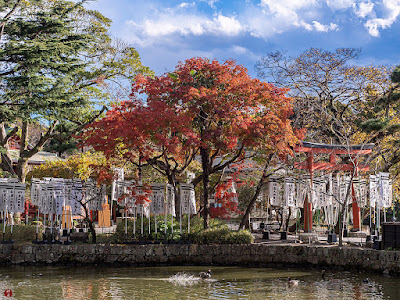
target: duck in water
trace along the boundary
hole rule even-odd
[[[289,286],[297,286],[299,284],[299,280],[294,280],[289,277],[288,278],[288,282]]]
[[[211,276],[211,271],[210,269],[206,272],[200,272],[199,274],[200,278],[205,279],[210,278]]]

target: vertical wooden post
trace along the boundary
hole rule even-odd
[[[352,203],[353,223],[353,231],[360,231],[361,229],[361,213],[360,208],[358,205],[355,192],[353,180],[352,183],[352,187],[351,185],[352,193]],[[353,168],[355,168],[355,175],[358,176],[358,162],[357,157],[352,157],[353,161],[354,161],[353,166]],[[354,173],[354,169],[353,170]]]
[[[352,191],[352,204],[353,222],[353,231],[360,231],[361,229],[361,215],[360,208],[358,205],[355,194],[354,186],[353,183],[351,187]]]

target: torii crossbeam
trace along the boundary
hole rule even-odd
[[[295,163],[294,167],[298,169],[309,170],[311,182],[312,185],[313,171],[356,171],[357,175],[361,171],[369,171],[369,165],[358,165],[358,156],[371,154],[375,144],[355,145],[333,145],[300,141],[302,142],[293,149],[297,153],[305,152],[307,156],[306,161],[299,163]],[[304,232],[312,232],[312,205],[307,195],[304,204]],[[360,209],[357,203],[355,195],[354,187],[352,184],[352,192],[353,224],[353,230],[358,231],[361,229],[361,222]],[[346,164],[337,163],[336,155],[346,155],[352,159],[354,163]],[[314,162],[314,154],[329,154],[329,162]]]

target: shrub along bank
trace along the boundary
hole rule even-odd
[[[143,233],[142,230],[141,218],[135,223],[131,220],[128,221],[126,231],[124,222],[118,223],[115,234],[97,234],[97,244],[118,244],[130,242],[165,243],[177,243],[182,242],[200,244],[249,244],[253,242],[253,237],[250,232],[245,230],[237,231],[230,230],[223,222],[215,219],[211,219],[210,224],[210,228],[206,230],[202,229],[203,223],[202,218],[192,218],[190,221],[190,229],[189,231],[188,221],[186,217],[182,219],[182,230],[179,221],[170,219],[166,221],[161,215],[157,219],[157,226],[152,218],[150,225],[150,235],[149,232],[149,219],[143,218]],[[33,225],[14,225],[11,233],[11,226],[6,226],[4,239],[7,241],[12,240],[17,243],[33,242],[36,238],[36,227]],[[40,227],[38,236],[39,240],[42,240],[43,227]]]
[[[135,223],[131,220],[127,221],[127,227],[124,222],[119,223],[115,233],[110,235],[97,235],[97,243],[120,243],[140,241],[175,242],[182,241],[199,244],[248,244],[253,242],[253,237],[250,232],[245,230],[235,231],[228,229],[227,226],[217,219],[211,219],[210,224],[210,228],[206,230],[202,229],[203,225],[202,219],[198,218],[191,218],[189,227],[187,217],[184,217],[182,221],[182,232],[180,223],[176,220],[172,221],[170,218],[166,223],[163,215],[156,218],[157,226],[153,218],[151,219],[150,226],[150,235],[149,232],[149,225],[147,217],[143,219],[143,227],[140,219]]]

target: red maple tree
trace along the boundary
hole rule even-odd
[[[174,72],[154,77],[137,76],[132,88],[132,99],[121,103],[108,112],[106,117],[90,125],[85,134],[86,143],[112,157],[119,156],[129,160],[137,165],[150,164],[165,175],[172,184],[176,184],[176,175],[182,173],[197,156],[201,162],[201,173],[192,181],[195,185],[202,182],[202,209],[204,220],[204,228],[208,227],[209,210],[210,178],[213,174],[220,172],[230,165],[244,160],[258,153],[275,153],[282,157],[292,152],[290,148],[297,140],[293,132],[288,118],[292,113],[292,99],[285,96],[286,90],[277,88],[271,84],[250,77],[244,67],[231,60],[223,62],[201,58],[193,58],[178,64]]]

